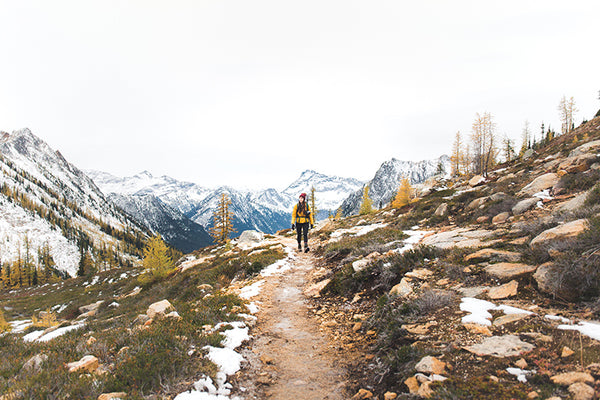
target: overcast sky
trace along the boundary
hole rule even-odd
[[[284,188],[307,169],[340,176],[369,180],[382,162],[393,157],[405,160],[431,159],[449,153],[456,131],[468,136],[476,113],[491,112],[500,133],[519,140],[525,119],[536,134],[542,121],[560,131],[557,107],[562,95],[573,96],[580,111],[575,116],[576,123],[592,118],[600,106],[598,95],[600,88],[600,1],[454,1],[351,1],[218,0],[210,1],[84,1],[0,1],[0,129],[10,132],[27,126],[79,168],[102,170],[124,177],[144,170],[211,187],[222,185],[252,188]]]

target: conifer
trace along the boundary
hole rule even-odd
[[[315,197],[316,190],[314,186],[312,186],[310,190],[310,200],[309,198],[310,204],[310,212],[311,212],[313,216],[313,220],[316,222],[317,209],[316,204],[316,195]]]
[[[369,196],[369,187],[368,185],[364,188],[363,192],[363,196],[361,205],[359,213],[361,215],[369,214],[373,212],[372,203],[372,201]]]
[[[409,204],[410,204],[411,198],[412,188],[409,180],[407,177],[403,177],[400,182],[399,190],[398,191],[393,202],[392,203],[392,207],[397,209]]]
[[[342,208],[340,206],[337,210],[337,211],[334,218],[335,220],[339,220],[343,218]]]
[[[11,326],[6,321],[1,308],[0,309],[0,333],[7,332],[11,330]]]
[[[213,214],[213,219],[214,223],[212,228],[209,231],[215,242],[219,244],[224,244],[228,242],[230,234],[237,232],[233,227],[233,213],[229,208],[231,201],[226,193],[222,193],[221,198]]]
[[[169,255],[169,250],[159,234],[149,239],[144,250],[143,266],[155,277],[165,277],[173,270],[173,262]]]

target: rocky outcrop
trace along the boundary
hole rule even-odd
[[[517,356],[530,351],[536,347],[529,343],[522,341],[517,335],[505,335],[503,336],[493,336],[485,339],[478,344],[464,347],[464,349],[479,356],[490,356],[502,358],[505,357]]]
[[[504,262],[491,265],[485,268],[485,272],[495,278],[502,280],[508,280],[515,279],[528,274],[535,272],[538,266],[529,265],[521,263],[512,263]]]
[[[554,173],[548,173],[538,177],[519,191],[517,195],[521,197],[526,196],[530,196],[543,190],[551,188],[558,183],[560,178],[558,174]]]
[[[530,247],[534,248],[546,244],[550,244],[555,241],[562,240],[575,237],[586,230],[589,225],[588,221],[585,219],[581,219],[572,221],[547,230],[541,233],[530,242]]]

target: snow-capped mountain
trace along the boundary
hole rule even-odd
[[[348,195],[362,186],[362,182],[349,178],[332,177],[308,170],[302,173],[299,178],[282,191],[271,188],[257,191],[238,190],[225,186],[210,190],[190,182],[182,182],[166,176],[155,177],[146,171],[130,177],[119,178],[105,172],[85,171],[105,193],[117,193],[125,196],[147,194],[152,194],[169,206],[180,211],[187,217],[206,228],[211,227],[211,218],[222,193],[226,193],[232,202],[230,207],[234,214],[233,225],[238,234],[245,230],[251,229],[271,233],[288,227],[291,220],[291,210],[301,192],[309,193],[311,187],[315,187],[317,204],[321,216],[326,216],[328,211],[334,212]]]
[[[411,185],[419,184],[433,176],[441,174],[446,175],[450,170],[450,160],[447,155],[443,155],[437,159],[417,161],[419,162],[397,160],[394,158],[383,163],[377,171],[373,179],[368,183],[369,187],[369,196],[373,202],[373,207],[378,209],[384,207],[391,202],[398,190],[400,180],[404,177],[408,177],[410,181]],[[343,215],[352,215],[358,213],[362,202],[363,192],[363,187],[350,195],[342,204],[342,211]]]
[[[121,212],[112,202],[108,201],[91,179],[73,165],[67,162],[59,152],[52,149],[44,141],[33,135],[28,128],[10,133],[0,132],[0,263],[10,266],[14,261],[39,266],[41,248],[48,249],[52,261],[45,258],[46,266],[73,277],[78,271],[82,254],[89,254],[91,259],[97,261],[102,258],[102,266],[130,263],[135,259],[145,234],[138,225]]]
[[[152,194],[135,194],[127,195],[112,193],[107,197],[134,219],[143,225],[154,234],[159,233],[165,242],[182,251],[188,253],[211,244],[212,240],[204,228],[200,225],[192,221],[177,210],[166,204]]]

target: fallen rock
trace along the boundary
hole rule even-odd
[[[406,273],[405,276],[422,280],[426,280],[434,274],[434,272],[428,269],[422,268],[420,269],[416,269],[412,271]]]
[[[433,382],[430,381],[422,383],[417,393],[420,396],[426,398],[430,398],[433,394],[434,396],[434,392],[430,387]]]
[[[97,400],[117,400],[126,399],[127,397],[127,393],[123,392],[112,392],[114,393],[109,393],[101,394],[98,398]]]
[[[571,395],[573,400],[592,400],[595,395],[595,390],[587,384],[578,382],[580,383],[575,383],[569,386],[568,390]]]
[[[498,214],[492,218],[492,223],[495,224],[502,224],[506,222],[509,218],[510,217],[510,213],[508,212],[503,212],[499,214]]]
[[[448,204],[446,203],[442,203],[437,207],[435,212],[434,213],[435,217],[436,216],[442,217],[447,215],[448,209]]]
[[[478,198],[473,200],[467,205],[466,210],[475,210],[482,207],[485,203],[489,201],[489,197],[485,195],[485,197]]]
[[[83,372],[94,372],[99,366],[99,360],[95,356],[91,355],[87,355],[78,361],[66,364],[67,369],[70,373],[82,371]]]
[[[384,400],[393,400],[397,398],[399,396],[396,393],[392,392],[386,392],[384,395]]]
[[[22,370],[31,373],[37,373],[41,371],[41,366],[48,360],[48,356],[45,354],[37,354],[24,363]]]
[[[594,378],[589,373],[585,372],[578,372],[574,371],[572,372],[562,373],[551,377],[552,382],[556,384],[567,386],[580,382],[581,383],[589,383],[594,384]]]
[[[516,196],[531,196],[536,193],[552,187],[561,179],[556,173],[547,173],[538,177],[519,191]]]
[[[359,272],[365,268],[370,264],[376,260],[381,256],[381,254],[377,252],[373,252],[366,256],[366,257],[359,260],[352,262],[352,266],[355,272]]]
[[[486,248],[487,249],[482,249],[470,254],[465,257],[465,261],[470,262],[478,262],[486,260],[493,262],[500,261],[513,262],[517,262],[521,259],[521,254],[519,253],[509,251]]]
[[[518,286],[518,282],[514,280],[497,287],[493,287],[489,289],[488,293],[488,297],[495,300],[498,299],[503,299],[517,295]]]
[[[488,240],[495,236],[496,232],[487,230],[471,230],[467,228],[458,228],[453,230],[437,233],[423,238],[421,244],[428,246],[432,246],[443,249],[448,249],[454,247],[464,248],[465,247],[480,247],[493,245],[496,242],[492,240]]]
[[[331,281],[330,277],[314,284],[305,289],[304,294],[308,297],[320,297],[320,293]]]
[[[169,312],[174,311],[174,307],[172,305],[167,299],[151,304],[148,308],[146,312],[147,316],[151,319],[155,318],[157,316],[165,316]]]
[[[530,243],[531,248],[552,242],[553,241],[562,240],[575,237],[586,230],[589,225],[587,219],[579,219],[555,227],[547,230],[541,233],[533,239]]]
[[[521,215],[535,206],[536,206],[540,199],[536,197],[532,197],[534,198],[530,198],[523,200],[519,201],[515,206],[514,205],[511,211],[512,211],[513,215]]]
[[[565,345],[562,349],[561,354],[561,358],[566,358],[576,353],[573,350],[566,346]]]
[[[501,263],[493,264],[484,269],[486,273],[498,279],[503,280],[510,280],[535,272],[538,266],[534,266],[521,263],[512,263],[505,262]]]
[[[373,393],[368,390],[364,389],[361,389],[350,399],[354,400],[369,399],[373,398]]]
[[[479,334],[490,337],[492,336],[492,334],[488,327],[479,324],[469,323],[464,323],[463,325],[468,332],[474,334]]]
[[[98,307],[105,301],[101,300],[100,301],[87,305],[79,307],[79,312],[82,314],[86,314],[90,315],[90,313],[97,311]]]
[[[537,284],[539,290],[546,293],[552,293],[554,285],[552,284],[552,280],[551,276],[554,268],[555,268],[555,264],[552,262],[548,262],[540,265],[537,269],[533,276]]]
[[[418,392],[420,384],[419,383],[416,378],[416,377],[413,376],[408,378],[404,381],[404,383],[408,388],[409,389],[409,393],[414,394]]]
[[[492,356],[501,358],[513,356],[517,356],[535,349],[535,346],[526,342],[520,340],[519,336],[513,335],[505,335],[503,336],[494,336],[484,339],[481,343],[464,347],[464,349],[479,356]]]
[[[392,288],[389,293],[390,295],[394,295],[402,297],[407,297],[413,293],[413,287],[409,280],[406,278],[402,278],[401,282],[393,287]]]
[[[503,315],[497,318],[493,321],[493,325],[496,326],[502,326],[506,324],[519,321],[528,317],[529,317],[529,314],[521,313],[517,314],[511,314]]]
[[[488,223],[490,219],[489,216],[481,216],[477,218],[476,221],[479,224],[483,224]]]
[[[423,358],[416,364],[415,369],[416,371],[429,374],[438,374],[440,375],[444,373],[446,368],[446,365],[447,364],[432,356],[427,356]]]
[[[472,187],[475,187],[484,184],[486,180],[482,175],[475,175],[468,181],[468,185]]]
[[[515,366],[521,369],[527,369],[528,365],[528,363],[522,358],[515,362]]]

